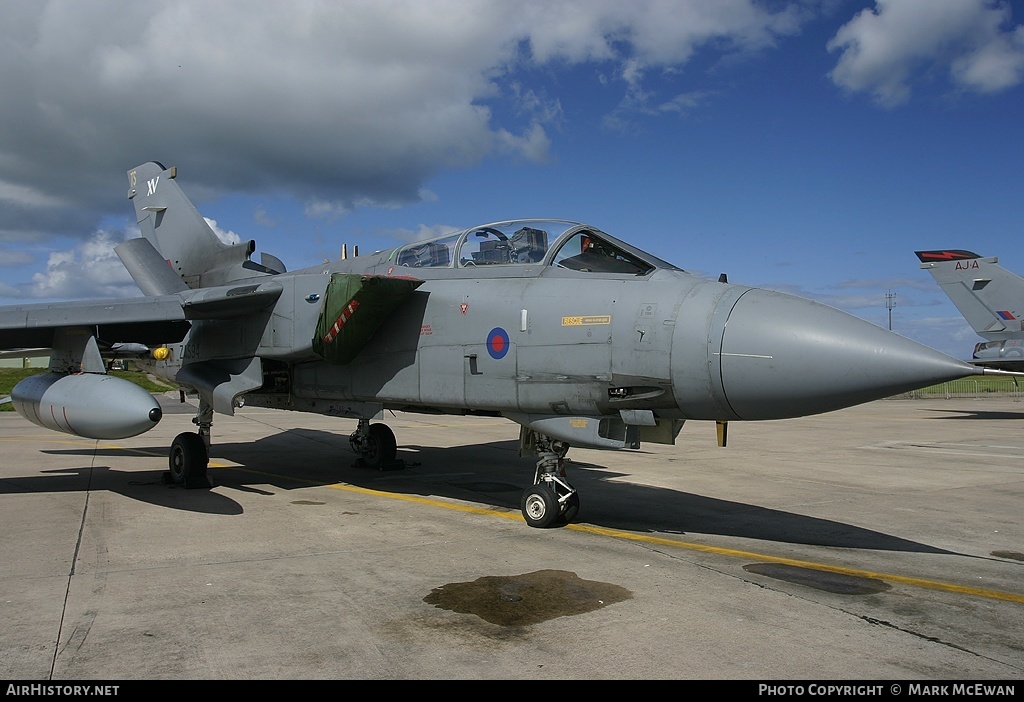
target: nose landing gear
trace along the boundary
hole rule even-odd
[[[524,491],[520,505],[525,520],[530,527],[540,528],[565,525],[575,520],[579,513],[580,503],[578,492],[568,483],[564,463],[565,456],[570,448],[568,443],[554,439],[524,427],[521,431],[520,443],[521,451],[532,448],[538,457],[533,486]]]

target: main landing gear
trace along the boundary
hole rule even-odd
[[[404,462],[396,459],[397,451],[397,445],[394,433],[386,424],[380,423],[370,424],[369,419],[360,419],[356,431],[351,434],[349,438],[352,448],[359,456],[357,466],[380,470],[390,470],[404,467]]]
[[[580,504],[578,492],[568,483],[563,461],[570,447],[568,443],[556,440],[534,431],[523,428],[521,432],[520,446],[522,450],[532,447],[538,459],[537,462],[533,486],[524,491],[521,501],[521,509],[525,520],[530,527],[543,528],[571,523],[578,515]]]
[[[200,399],[197,415],[192,421],[198,428],[198,433],[185,432],[176,436],[171,445],[169,453],[169,470],[164,476],[165,482],[180,485],[186,488],[208,488],[212,486],[207,476],[207,469],[209,461],[209,450],[213,413],[212,406]]]
[[[520,454],[532,448],[537,458],[533,486],[524,491],[520,505],[526,523],[531,527],[540,528],[569,524],[577,518],[580,507],[579,493],[568,483],[564,462],[570,444],[523,427],[520,437]],[[200,399],[197,415],[192,421],[199,428],[197,433],[181,433],[173,440],[169,454],[169,470],[164,476],[165,481],[188,488],[207,488],[211,486],[207,474],[213,413],[212,406]],[[404,467],[404,462],[397,458],[397,445],[394,433],[385,423],[371,424],[368,419],[360,419],[356,430],[349,437],[352,448],[360,456],[356,465],[381,470],[386,470]]]
[[[537,460],[533,486],[524,491],[520,504],[523,517],[529,526],[539,528],[564,525],[574,522],[579,513],[580,503],[578,492],[568,482],[564,462],[571,445],[523,427],[520,434],[520,456],[530,449],[535,453]],[[359,456],[356,465],[379,470],[386,470],[404,467],[404,462],[396,458],[396,440],[393,432],[385,423],[372,423],[367,419],[360,419],[356,431],[349,436],[352,448]]]
[[[568,482],[564,464],[565,457],[570,447],[568,443],[556,440],[534,431],[522,428],[520,438],[520,453],[532,449],[537,457],[534,485],[523,492],[520,505],[526,523],[531,527],[540,528],[565,525],[574,521],[579,514],[580,502],[578,493]],[[404,467],[404,462],[396,458],[396,440],[393,432],[386,424],[380,423],[371,424],[368,419],[360,419],[356,431],[349,436],[352,448],[359,456],[356,465],[379,470],[386,470]]]

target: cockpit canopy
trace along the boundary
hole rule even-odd
[[[659,268],[677,268],[587,225],[563,220],[513,220],[474,227],[427,241],[414,243],[396,250],[392,258],[397,265],[415,268],[429,267],[466,268],[495,265],[545,265],[587,272],[616,273],[644,276]]]

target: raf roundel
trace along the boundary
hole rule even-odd
[[[501,359],[507,354],[510,346],[510,342],[509,337],[506,331],[500,327],[496,327],[489,332],[486,344],[489,355],[496,360]]]

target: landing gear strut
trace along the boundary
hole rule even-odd
[[[568,443],[552,439],[542,434],[523,428],[521,432],[521,449],[532,447],[538,459],[537,462],[533,486],[524,491],[521,501],[521,509],[525,520],[530,527],[543,528],[571,523],[578,515],[580,504],[578,492],[568,483],[564,463],[565,456],[570,448]]]
[[[171,445],[169,453],[169,470],[165,475],[165,481],[188,488],[211,488],[207,473],[210,439],[213,416],[213,410],[211,405],[200,399],[199,407],[196,417],[191,421],[198,426],[198,433],[185,432],[176,436]]]
[[[386,470],[404,467],[404,463],[396,459],[397,447],[395,435],[387,425],[382,423],[370,424],[369,419],[360,419],[356,431],[349,436],[351,447],[360,457],[357,461],[358,466],[379,470]]]

